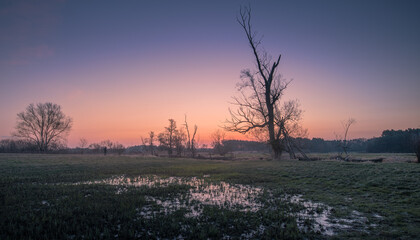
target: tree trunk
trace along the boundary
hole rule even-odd
[[[283,148],[279,141],[280,140],[273,140],[275,141],[270,141],[270,143],[273,153],[273,159],[276,160],[280,160],[282,152],[283,152]]]

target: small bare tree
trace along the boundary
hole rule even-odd
[[[113,142],[108,139],[106,140],[104,140],[100,142],[100,145],[105,148],[109,149],[113,148],[114,144]]]
[[[145,148],[149,148],[150,152],[151,155],[155,155],[154,148],[155,137],[155,133],[152,131],[150,132],[149,133],[149,138],[145,138],[141,137],[142,144],[143,144]]]
[[[146,138],[141,137],[142,146],[143,145],[146,149],[149,140],[150,139]]]
[[[177,155],[177,156],[181,156],[185,149],[185,148],[187,137],[183,128],[180,129],[175,131],[174,134],[173,140],[175,148]]]
[[[152,155],[154,155],[154,148],[155,134],[152,130],[150,133],[149,131],[149,146],[151,154]]]
[[[124,154],[125,148],[122,144],[118,143],[120,142],[115,142],[112,147],[112,150],[116,152],[119,155],[121,155],[123,152]]]
[[[281,55],[274,59],[265,51],[258,46],[261,44],[251,26],[251,9],[246,7],[240,9],[240,14],[237,20],[244,31],[252,51],[255,62],[256,68],[255,72],[248,69],[241,71],[241,78],[242,82],[238,84],[239,97],[234,97],[233,105],[238,109],[234,110],[229,109],[231,117],[226,121],[225,130],[247,134],[256,134],[265,136],[273,151],[273,158],[279,159],[283,151],[287,149],[291,144],[290,140],[294,130],[300,127],[299,123],[302,113],[296,100],[288,101],[281,104],[281,99],[290,81],[285,81],[278,72]]]
[[[195,138],[197,131],[198,128],[197,125],[194,125],[194,130],[191,137],[187,121],[187,117],[185,114],[185,121],[184,125],[186,129],[187,133],[187,143],[186,145],[187,151],[190,151],[191,155],[194,159],[195,156],[196,148],[196,143]]]
[[[173,152],[173,149],[175,145],[174,138],[176,134],[177,129],[176,125],[176,121],[173,119],[169,119],[169,126],[167,127],[165,127],[165,131],[164,132],[159,134],[158,136],[158,140],[159,140],[161,146],[165,147],[168,151],[168,155],[171,156],[172,156]]]
[[[91,151],[95,153],[100,153],[103,148],[99,143],[93,143],[89,145],[89,149],[93,150]]]
[[[228,152],[228,150],[224,144],[225,136],[226,133],[220,130],[216,130],[211,136],[212,140],[211,146],[213,147],[213,151],[218,154],[222,156],[226,155]]]
[[[25,111],[17,114],[16,132],[11,134],[15,136],[29,141],[37,145],[39,152],[47,152],[51,146],[56,146],[61,145],[60,142],[65,140],[65,138],[70,131],[72,126],[72,119],[63,113],[59,105],[48,102],[46,103],[30,104]]]
[[[84,154],[85,149],[88,145],[88,141],[84,138],[80,138],[79,145],[80,150],[81,148],[81,154]]]
[[[106,140],[104,140],[99,143],[103,150],[104,155],[107,155],[108,150],[111,150],[113,148],[114,144],[113,142],[108,139]]]
[[[355,124],[356,122],[357,121],[353,118],[349,118],[348,120],[345,120],[341,122],[344,132],[344,136],[338,135],[337,136],[342,151],[339,156],[342,157],[343,152],[345,154],[345,158],[346,160],[349,156],[348,155],[348,150],[350,145],[348,139],[348,133],[351,125]]]

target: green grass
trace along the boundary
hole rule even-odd
[[[363,223],[354,223],[351,229],[343,229],[331,238],[342,239],[417,239],[420,233],[420,164],[406,162],[362,163],[351,163],[335,161],[322,161],[306,162],[290,160],[278,161],[261,160],[256,155],[253,161],[248,157],[241,161],[240,156],[231,161],[220,161],[127,156],[0,154],[0,239],[84,239],[135,238],[173,238],[181,235],[187,239],[219,239],[225,234],[239,238],[241,234],[257,227],[262,224],[269,227],[257,238],[280,239],[330,238],[329,237],[312,232],[299,232],[295,219],[288,211],[294,207],[282,201],[275,200],[284,194],[302,194],[304,199],[325,204],[333,208],[332,215],[336,218],[348,218],[358,212],[363,215]],[[102,179],[122,175],[130,177],[149,175],[188,177],[201,177],[211,175],[206,180],[214,182],[223,181],[234,184],[244,184],[263,187],[274,195],[266,195],[266,201],[272,200],[277,207],[271,211],[245,212],[223,209],[213,206],[205,206],[202,218],[186,218],[183,208],[167,215],[161,214],[151,219],[145,219],[138,216],[138,209],[148,205],[147,196],[169,198],[189,190],[184,186],[173,186],[164,189],[142,188],[132,188],[121,194],[115,194],[116,187],[102,184],[90,185],[72,185],[71,183]]]

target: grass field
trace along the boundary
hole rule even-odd
[[[420,232],[420,164],[406,162],[415,157],[410,155],[394,157],[388,154],[385,163],[351,163],[331,160],[307,162],[293,160],[273,161],[255,155],[236,155],[234,160],[225,161],[129,156],[0,154],[0,239],[108,239],[112,238],[169,239],[355,239],[418,239]]]

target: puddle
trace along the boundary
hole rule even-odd
[[[334,235],[336,232],[346,230],[353,229],[357,227],[365,232],[368,227],[376,227],[376,224],[369,224],[367,217],[365,217],[363,213],[354,210],[348,218],[333,218],[332,215],[333,208],[327,205],[320,203],[316,203],[308,200],[304,200],[301,195],[286,195],[285,197],[286,201],[288,199],[292,203],[302,204],[305,208],[296,214],[297,219],[297,223],[300,230],[305,231],[309,230],[305,224],[305,219],[311,219],[314,221],[314,225],[312,226],[312,230],[319,233],[330,236]],[[375,214],[372,216],[378,219],[382,219],[382,216]]]
[[[186,185],[191,187],[186,194],[178,197],[173,197],[170,199],[162,199],[155,197],[147,196],[146,198],[149,202],[154,203],[163,207],[163,209],[158,211],[152,209],[151,205],[146,206],[140,210],[139,215],[146,218],[150,218],[157,214],[162,213],[168,214],[173,212],[182,208],[190,210],[185,217],[196,217],[200,216],[204,205],[210,205],[231,210],[248,211],[255,212],[259,210],[262,206],[258,199],[264,191],[260,188],[237,184],[230,184],[225,182],[221,182],[217,184],[207,182],[203,179],[195,178],[182,178],[178,177],[160,178],[156,176],[146,177],[140,177],[130,178],[122,176],[96,181],[91,181],[76,183],[76,185],[85,184],[104,184],[118,186],[115,194],[121,194],[128,191],[128,186],[137,187],[167,187],[171,185]],[[209,177],[209,175],[204,175],[204,177]]]
[[[219,208],[223,208],[231,210],[247,211],[256,212],[263,206],[257,199],[262,194],[262,189],[241,185],[233,185],[223,182],[218,184],[206,183],[202,180],[196,179],[192,179],[188,181],[183,181],[183,183],[192,187],[189,190],[186,194],[181,196],[163,200],[155,197],[147,197],[147,200],[163,207],[163,209],[158,211],[151,211],[151,206],[145,206],[140,211],[140,215],[146,218],[150,218],[162,212],[166,214],[171,213],[182,208],[189,211],[184,217],[197,217],[201,216],[204,205],[218,206]]]
[[[305,200],[302,197],[302,195],[293,195],[284,197],[292,203],[300,204],[304,206],[304,209],[296,213],[297,221],[298,228],[302,231],[307,231],[312,230],[319,233],[330,236],[334,235],[335,231],[336,230],[350,228],[350,226],[348,225],[337,223],[333,223],[330,221],[331,217],[331,212],[332,208],[324,204],[320,203],[315,203],[311,201]],[[314,223],[311,229],[308,229],[306,222],[307,219],[313,220]]]
[[[147,196],[145,197],[149,204],[141,208],[137,208],[137,216],[140,218],[151,219],[162,214],[167,215],[182,209],[186,211],[184,216],[188,218],[197,218],[202,216],[204,206],[215,206],[233,211],[256,212],[261,210],[270,211],[274,206],[268,201],[266,207],[260,200],[264,192],[264,189],[247,185],[231,184],[225,182],[215,183],[208,182],[203,179],[197,178],[185,178],[177,177],[161,178],[157,176],[141,177],[130,178],[123,176],[119,176],[102,180],[76,183],[76,185],[83,184],[104,184],[117,186],[116,194],[122,194],[128,191],[129,187],[163,188],[173,185],[185,185],[190,187],[185,192],[166,198]],[[348,229],[352,229],[356,226],[362,229],[369,227],[375,227],[374,223],[369,225],[367,218],[362,213],[355,211],[347,218],[333,218],[331,213],[333,209],[325,204],[304,200],[301,195],[290,195],[286,194],[280,200],[301,206],[300,210],[291,213],[296,219],[299,229],[304,232],[313,231],[324,235],[331,236],[337,232]],[[241,238],[249,239],[263,234],[265,226],[260,224],[255,230],[242,234]],[[204,175],[203,178],[208,178],[210,175]]]

